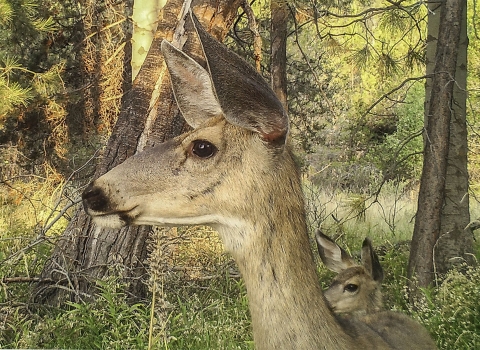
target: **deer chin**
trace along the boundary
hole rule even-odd
[[[95,224],[102,227],[115,228],[120,228],[126,226],[151,225],[156,226],[177,226],[200,225],[206,225],[218,229],[219,226],[238,226],[236,219],[226,219],[221,216],[213,214],[205,215],[196,215],[181,217],[165,216],[154,214],[142,213],[137,206],[130,210],[106,213],[101,213],[88,210],[88,213],[92,218]]]
[[[146,213],[137,213],[136,215],[125,218],[120,216],[120,220],[126,221],[128,225],[145,225],[168,226],[174,226],[203,225],[210,226],[217,230],[221,227],[232,227],[232,220],[216,214],[198,215],[180,216],[165,216]]]
[[[134,221],[136,216],[135,211],[136,208],[132,208],[134,209],[123,211],[116,211],[105,213],[101,212],[97,212],[90,209],[86,212],[91,216],[93,221],[97,226],[116,229],[121,228],[125,226],[131,225],[135,225]]]
[[[113,214],[107,214],[109,215],[94,216],[92,215],[93,222],[98,226],[106,228],[118,229],[127,226],[126,222],[122,220],[120,216]]]

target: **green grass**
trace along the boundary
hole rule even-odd
[[[20,324],[9,323],[10,328],[3,332],[2,346],[14,348],[22,348],[103,349],[121,349],[132,348],[139,349],[146,348],[148,343],[148,333],[149,313],[148,304],[128,304],[121,287],[115,279],[98,283],[100,292],[97,299],[93,302],[87,303],[68,303],[65,310],[52,309],[48,310],[40,308],[29,318],[26,314],[26,310],[22,310],[22,314],[15,315]],[[20,323],[28,318],[30,322]]]
[[[235,266],[230,257],[225,254],[216,233],[206,228],[196,228],[175,231],[180,243],[169,256],[169,269],[157,268],[151,288],[155,288],[155,296],[140,303],[130,304],[121,283],[115,278],[98,282],[100,293],[96,301],[71,303],[62,310],[30,304],[28,283],[2,283],[0,293],[0,348],[130,349],[148,349],[165,349],[253,349],[251,326],[245,289],[242,279],[234,276]],[[385,306],[408,314],[424,324],[434,337],[440,349],[480,349],[480,290],[478,282],[480,278],[480,268],[470,268],[463,273],[452,271],[438,287],[425,291],[425,301],[414,311],[408,303],[406,293],[406,270],[408,258],[408,245],[402,242],[411,237],[416,199],[393,187],[374,200],[357,194],[307,192],[312,233],[319,226],[326,234],[339,236],[341,245],[354,254],[359,251],[364,237],[370,235],[376,248],[381,250],[380,259],[386,274],[383,286]],[[13,276],[35,276],[48,256],[51,245],[41,243],[30,249],[25,249],[38,234],[39,207],[35,208],[37,215],[33,221],[20,220],[33,205],[21,203],[23,213],[17,212],[13,204],[4,201],[0,211],[2,230],[0,249],[3,259],[12,257],[0,266],[0,281]],[[318,261],[319,281],[326,287],[333,275]],[[161,253],[154,253],[151,259],[161,266]],[[365,215],[359,215],[363,207],[367,209]],[[478,212],[478,206],[472,206],[472,212]],[[476,254],[480,256],[480,246],[476,246]]]
[[[199,292],[198,286],[182,290],[183,297],[178,299],[178,312],[172,317],[169,325],[171,330],[170,334],[171,340],[167,349],[253,349],[253,344],[251,339],[250,322],[248,315],[248,307],[243,282],[227,277],[223,280],[211,281]]]
[[[424,324],[431,333],[438,345],[440,349],[480,349],[480,305],[479,301],[480,293],[480,286],[478,283],[480,276],[480,267],[468,267],[465,272],[450,271],[441,285],[437,288],[425,292],[426,297],[423,303],[412,314]]]

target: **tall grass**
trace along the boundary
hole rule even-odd
[[[410,239],[412,234],[417,203],[416,191],[407,190],[405,184],[385,183],[380,194],[370,195],[356,193],[322,190],[305,180],[304,190],[310,227],[312,232],[319,228],[331,236],[344,237],[349,240],[349,244],[360,246],[364,238],[368,236],[377,244],[398,242]]]
[[[17,211],[3,196],[3,204],[0,210],[0,221],[3,231],[0,240],[0,252],[5,263],[0,266],[0,279],[2,286],[0,301],[0,348],[14,348],[165,349],[254,349],[245,287],[232,259],[226,254],[216,233],[204,226],[178,230],[162,231],[155,236],[151,244],[152,253],[149,262],[152,269],[152,278],[149,285],[154,294],[150,299],[131,305],[125,295],[124,286],[115,278],[98,282],[100,293],[96,300],[85,303],[71,303],[62,309],[51,309],[29,303],[29,284],[9,283],[7,279],[16,276],[29,276],[33,278],[48,255],[49,246],[26,249],[37,237],[45,223],[38,218],[56,216],[48,215],[48,208],[52,209],[57,200],[44,194],[35,202],[33,195],[21,200]],[[406,271],[409,249],[408,242],[413,230],[413,218],[416,206],[416,196],[402,187],[387,185],[379,196],[373,197],[357,194],[322,191],[306,183],[305,188],[313,248],[316,255],[316,248],[313,243],[313,232],[320,227],[327,235],[339,237],[339,243],[355,256],[360,250],[364,237],[368,236],[373,240],[386,274],[383,289],[386,308],[405,312],[423,323],[434,337],[441,349],[469,349],[480,348],[480,307],[479,268],[469,268],[462,272],[452,271],[437,287],[424,291],[426,298],[419,308],[412,310],[406,295]],[[326,287],[333,275],[318,261],[319,280]],[[54,237],[68,220],[64,217],[56,223],[58,228],[48,232],[46,236]],[[23,211],[35,209],[34,221],[21,221]],[[40,209],[32,203],[42,203],[47,214],[43,217]],[[473,202],[472,211],[477,212],[477,205]],[[57,192],[62,191],[63,185],[59,183]]]

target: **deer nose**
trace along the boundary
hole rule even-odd
[[[104,212],[108,211],[109,202],[105,194],[101,188],[94,186],[92,182],[84,191],[82,194],[82,199],[84,208],[87,213],[91,210],[98,212]]]

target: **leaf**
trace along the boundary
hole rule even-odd
[[[4,67],[0,69],[0,76],[4,76],[9,77],[13,71],[22,69],[22,67],[18,60],[19,59],[15,56],[9,55],[10,56],[0,57],[0,65]]]
[[[21,105],[26,106],[33,97],[31,89],[27,88],[22,88],[17,82],[10,83],[5,79],[0,76],[0,99],[3,101],[0,105],[0,120],[9,112],[16,106]]]
[[[349,61],[354,64],[360,68],[366,68],[368,63],[368,61],[371,56],[371,52],[367,43],[364,47],[357,51],[352,55],[349,57]]]
[[[382,52],[379,57],[378,60],[378,65],[382,73],[386,75],[391,75],[397,73],[399,69],[398,63],[396,61],[389,53]]]
[[[13,16],[13,10],[10,4],[4,0],[0,0],[0,24],[5,25],[5,26],[11,23]]]
[[[388,31],[392,33],[405,31],[409,23],[410,18],[409,18],[404,10],[397,9],[395,10],[384,11],[381,16],[379,26],[382,30]]]
[[[32,81],[32,85],[36,92],[41,96],[46,98],[52,95],[63,91],[65,87],[61,75],[64,69],[64,62],[62,62],[52,66],[48,71],[41,73],[36,73]]]
[[[36,18],[37,19],[32,19],[32,26],[37,30],[41,32],[52,32],[56,30],[57,26],[52,17],[50,17],[46,19],[42,19]]]

